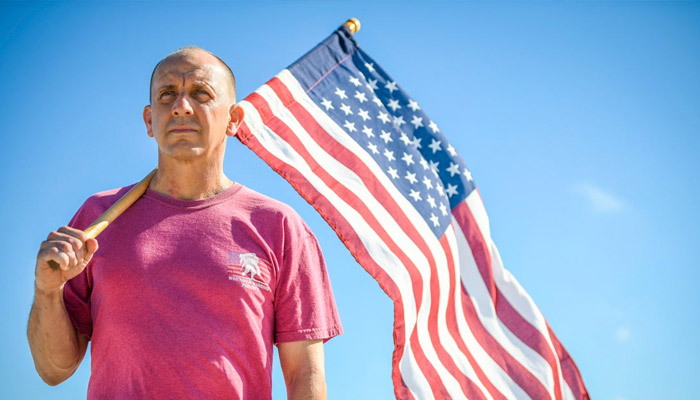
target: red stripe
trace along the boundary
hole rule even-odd
[[[559,358],[554,355],[546,337],[523,317],[512,305],[503,294],[500,289],[497,289],[498,300],[495,304],[496,312],[499,318],[506,326],[512,332],[524,343],[543,357],[549,365],[553,375],[555,399],[559,400],[562,398],[561,387],[561,383],[559,377],[559,372],[560,363],[558,362]],[[483,235],[475,234],[477,241],[479,236],[483,239]],[[491,267],[490,256],[487,262],[489,267]],[[480,232],[477,225],[477,231]]]
[[[460,350],[474,370],[479,380],[490,394],[493,399],[500,400],[506,400],[505,396],[495,388],[476,361],[464,342],[464,340],[459,332],[456,318],[457,314],[454,294],[457,289],[456,274],[456,267],[454,257],[446,235],[444,235],[439,239],[448,261],[449,279],[449,289],[450,297],[446,312],[448,329],[455,340]],[[469,399],[480,399],[485,397],[480,388],[474,384],[471,380],[467,380],[461,383],[467,387],[462,387]],[[454,233],[454,229],[451,225],[448,230]]]
[[[317,164],[311,155],[285,123],[274,116],[267,103],[260,95],[253,93],[246,99],[254,105],[269,128],[288,143],[307,162],[309,166],[324,183],[328,187],[354,207],[365,219],[368,224],[399,259],[406,268],[413,283],[414,296],[419,308],[422,294],[422,278],[411,261],[392,240],[390,236],[358,197],[352,192],[348,190]],[[440,398],[443,393],[447,393],[443,383],[433,365],[427,360],[421,348],[410,343],[416,360],[427,379],[436,398]],[[275,168],[267,157],[275,157],[270,154],[264,155],[255,151],[260,156],[278,171],[291,183],[302,181],[312,192],[297,191],[315,207],[322,195],[315,191],[300,173],[285,163],[282,168]],[[347,242],[343,238],[350,230],[339,231],[336,228],[336,232],[343,232],[339,236],[351,249],[358,246],[364,247],[361,242],[353,243]],[[334,225],[331,220],[320,210],[334,211],[320,206],[316,209],[333,228]],[[296,178],[292,177],[290,172],[299,176]],[[307,198],[306,193],[315,193]],[[370,274],[374,271],[368,270]]]
[[[564,378],[576,399],[581,400],[591,400],[583,382],[582,377],[576,365],[556,336],[549,325],[547,325],[548,331],[558,356]]]
[[[295,101],[291,93],[281,80],[274,78],[268,82],[268,86],[273,90],[280,100],[301,124],[305,131],[333,157],[348,168],[364,178],[364,182],[374,197],[382,200],[381,202],[391,214],[393,218],[417,246],[429,262],[431,276],[437,276],[437,265],[428,246],[422,239],[415,227],[404,214],[400,206],[394,202],[392,197],[374,177],[372,171],[355,155],[347,150],[325,131],[304,107]],[[437,318],[439,302],[433,297],[429,311],[428,326],[429,336],[438,357],[448,371],[460,382],[468,380],[466,376],[461,372],[450,355],[440,343],[437,324]],[[293,143],[299,140],[291,131],[288,135],[280,135],[298,150],[304,146],[300,143]],[[430,279],[430,293],[440,295],[439,285],[436,279]],[[349,196],[344,193],[337,193],[346,200]],[[362,215],[366,215],[371,212],[367,209],[366,214],[363,209]],[[308,161],[311,155],[303,157]],[[358,204],[350,200],[349,204]],[[441,295],[446,295],[450,298],[449,293]],[[328,181],[329,187],[333,187]]]
[[[484,327],[479,319],[466,287],[462,285],[463,296],[462,301],[465,312],[465,317],[469,326],[480,345],[488,352],[490,356],[512,379],[519,386],[533,399],[551,399],[551,396],[544,385],[528,370],[507,352],[498,341],[493,338]],[[452,208],[452,214],[461,228],[468,242],[478,267],[480,271],[491,267],[490,254],[474,218],[465,201]],[[497,290],[495,301],[508,301]],[[558,381],[556,374],[554,381]],[[487,276],[493,276],[490,272]]]
[[[499,318],[508,328],[512,332],[523,342],[543,357],[549,365],[553,374],[555,399],[561,400],[561,383],[559,377],[559,365],[545,337],[532,325],[526,320],[522,316],[510,303],[499,289],[498,294],[499,301],[496,304],[496,312]]]

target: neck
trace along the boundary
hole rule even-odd
[[[182,161],[159,157],[158,170],[149,187],[159,193],[175,198],[185,200],[194,200],[207,198],[215,195],[229,188],[233,183],[223,172],[223,160],[194,160]]]

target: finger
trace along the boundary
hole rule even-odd
[[[71,236],[76,238],[82,242],[85,242],[88,238],[87,234],[83,231],[72,227],[67,226],[63,226],[58,229],[58,233],[63,233]]]
[[[68,270],[70,267],[71,260],[69,255],[63,252],[56,247],[49,248],[48,260],[44,260],[48,266],[49,261],[54,261],[58,266],[62,270]]]
[[[63,241],[57,241],[53,242],[53,247],[57,250],[57,254],[62,254],[67,257],[68,261],[65,265],[65,269],[76,266],[79,262],[79,260],[83,257],[79,257],[74,248],[69,242]]]
[[[69,234],[61,232],[51,232],[47,241],[50,242],[67,242],[72,246],[73,250],[78,258],[83,258],[85,250],[84,247],[84,242],[78,238]]]
[[[49,259],[52,259],[61,265],[62,270],[63,269],[72,267],[78,264],[78,258],[71,244],[65,241],[59,240],[54,241],[47,241],[39,255],[47,264]],[[45,256],[41,257],[41,254],[42,252]]]
[[[97,250],[99,246],[97,240],[93,238],[89,238],[85,243],[86,252],[83,258],[85,262],[89,262],[89,261]]]

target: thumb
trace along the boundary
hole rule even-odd
[[[97,250],[99,246],[97,240],[93,238],[90,238],[85,241],[86,251],[86,252],[83,258],[85,262],[89,262],[92,257]]]

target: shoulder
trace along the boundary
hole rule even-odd
[[[297,234],[311,234],[310,230],[306,224],[296,211],[289,205],[281,201],[268,196],[241,185],[241,189],[237,201],[237,206],[245,209],[250,216],[252,222],[259,222],[268,225],[272,224],[277,225],[281,228],[292,231]]]
[[[70,226],[81,229],[85,228],[124,195],[133,185],[132,185],[99,192],[88,197],[76,213],[70,223]]]
[[[294,209],[286,203],[263,194],[242,185],[236,200],[238,205],[254,213],[262,213],[284,217],[300,218]]]

